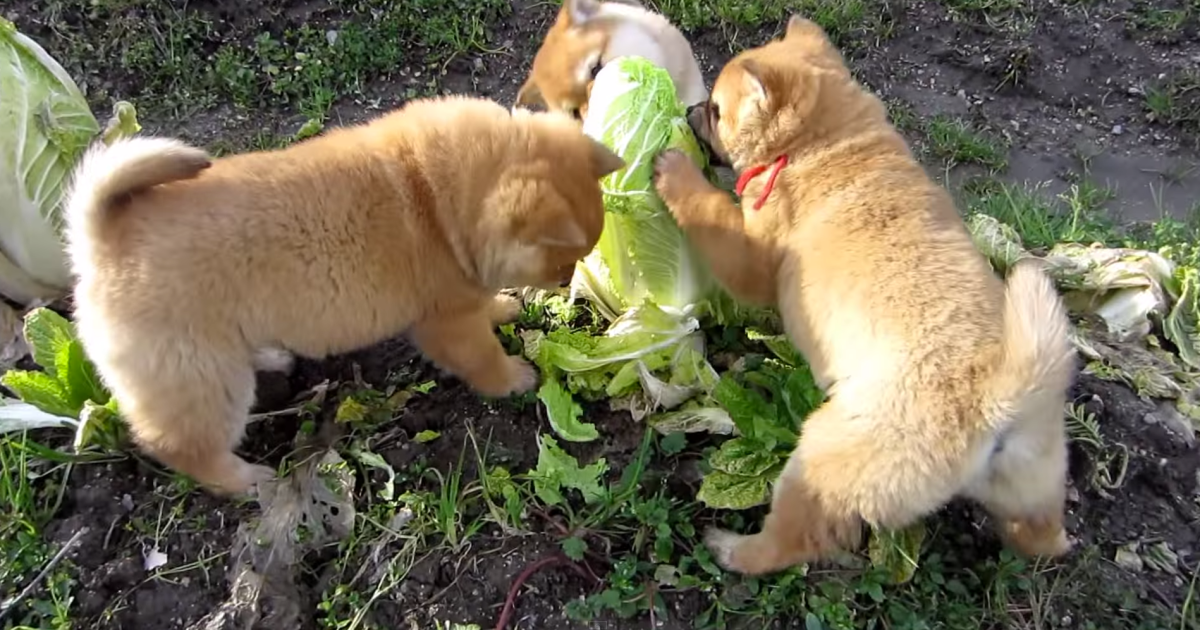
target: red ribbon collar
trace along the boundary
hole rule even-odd
[[[772,163],[769,177],[761,193],[753,205],[753,210],[759,210],[764,205],[767,198],[772,191],[779,173],[788,164],[788,156],[785,154],[780,156]],[[735,191],[740,198],[750,181],[767,170],[768,166],[764,165],[758,165],[747,169],[740,175],[736,183]]]

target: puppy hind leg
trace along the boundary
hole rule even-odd
[[[729,570],[748,575],[758,575],[779,571],[803,562],[820,559],[851,541],[859,526],[857,518],[834,515],[827,511],[813,489],[804,481],[800,457],[794,452],[776,483],[770,512],[765,519],[761,531],[752,535],[740,535],[720,529],[711,529],[705,533],[705,542],[719,564]]]
[[[192,478],[215,494],[245,494],[258,482],[275,476],[273,470],[264,466],[252,465],[232,452],[242,438],[249,408],[253,400],[255,383],[252,361],[241,352],[223,356],[210,350],[192,347],[169,360],[160,355],[151,368],[138,371],[134,381],[129,373],[123,374],[121,391],[115,391],[122,413],[130,423],[135,440],[147,453],[165,465]]]
[[[861,531],[860,519],[833,497],[826,496],[819,477],[814,479],[810,472],[814,465],[820,469],[840,463],[826,460],[840,456],[837,452],[821,453],[806,453],[803,433],[800,446],[792,453],[774,487],[770,511],[760,532],[747,536],[716,529],[706,532],[705,541],[719,563],[727,569],[749,575],[758,575],[781,570],[800,563],[824,558],[841,547],[852,544]],[[805,421],[805,433],[812,423],[839,423],[838,413],[828,402]]]

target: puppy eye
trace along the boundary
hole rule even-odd
[[[597,75],[598,75],[602,68],[602,63],[598,61],[590,70],[590,75],[592,79],[595,79]]]
[[[714,102],[710,102],[708,109],[711,118],[713,122],[717,122],[720,118],[720,109],[718,104]]]

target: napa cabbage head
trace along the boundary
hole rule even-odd
[[[57,298],[68,290],[70,279],[61,237],[60,202],[71,170],[89,144],[99,136],[106,141],[139,131],[133,106],[122,101],[115,105],[113,118],[103,133],[82,92],[61,65],[35,42],[18,31],[13,23],[0,17],[0,226],[0,295],[21,304]]]
[[[667,71],[640,57],[623,57],[606,64],[595,78],[583,131],[622,156],[627,166],[601,179],[605,210],[604,228],[596,248],[577,267],[571,288],[574,295],[584,295],[607,322],[604,332],[562,329],[525,335],[525,352],[539,367],[544,380],[539,395],[554,433],[568,441],[590,441],[599,436],[594,426],[583,421],[583,409],[577,400],[610,400],[613,407],[628,410],[636,420],[689,403],[689,409],[708,409],[695,400],[706,397],[718,380],[706,357],[699,319],[714,312],[713,304],[731,304],[720,289],[654,189],[654,160],[664,149],[681,149],[705,170],[708,161],[686,120],[686,112]],[[731,422],[710,417],[724,411],[691,412],[670,426],[731,426]]]
[[[572,288],[590,298],[611,322],[630,308],[649,301],[668,311],[692,312],[715,293],[716,286],[702,259],[686,238],[655,191],[653,180],[655,159],[665,148],[684,150],[701,168],[707,168],[707,160],[686,120],[686,108],[679,99],[668,71],[643,58],[628,56],[606,63],[594,80],[583,132],[605,144],[624,159],[627,166],[601,179],[606,214],[605,226],[595,251],[583,261]]]

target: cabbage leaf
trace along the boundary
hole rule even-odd
[[[117,102],[112,119],[103,133],[80,89],[58,62],[34,41],[18,32],[13,23],[0,17],[0,143],[0,226],[0,295],[24,305],[61,296],[71,284],[61,237],[60,202],[70,171],[90,143],[99,136],[106,142],[140,131],[132,104]]]

